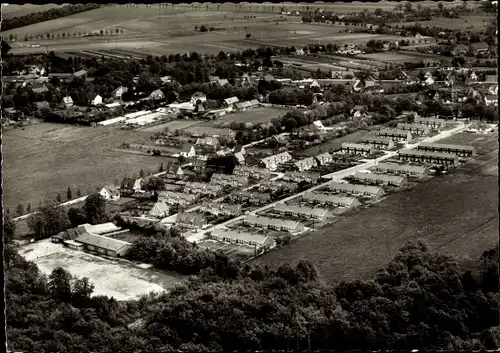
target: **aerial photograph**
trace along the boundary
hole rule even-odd
[[[198,2],[1,4],[1,78],[2,218],[6,352],[15,353],[281,351],[475,351],[500,349],[500,279],[497,0],[455,1]]]

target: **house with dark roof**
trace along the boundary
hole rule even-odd
[[[120,199],[120,194],[118,190],[115,185],[111,184],[108,184],[103,187],[99,193],[103,198],[109,201],[115,201]]]
[[[347,142],[343,142],[341,146],[341,152],[344,153],[356,154],[365,155],[370,155],[374,153],[375,153],[375,148],[374,146],[370,144],[352,143]]]
[[[389,150],[395,147],[394,142],[391,138],[378,136],[365,136],[359,140],[361,143],[373,145],[376,149],[380,149]]]
[[[196,154],[196,152],[194,146],[189,144],[184,144],[180,152],[180,155],[186,158],[190,158],[195,156]]]
[[[416,162],[436,164],[437,165],[446,165],[459,166],[459,159],[456,153],[445,153],[439,152],[429,151],[418,149],[419,150],[411,149],[403,149],[398,152],[400,160]]]
[[[410,131],[398,129],[393,129],[385,128],[376,132],[376,135],[382,137],[388,137],[392,139],[396,142],[408,142],[412,140],[412,135]]]
[[[203,138],[198,138],[196,141],[196,145],[197,145],[208,150],[215,151],[219,150],[221,146],[220,143],[217,138],[213,137],[207,137]]]
[[[397,123],[397,128],[404,131],[408,131],[413,135],[425,135],[429,134],[430,130],[428,126],[424,124],[420,124],[412,123],[414,124],[406,123]]]
[[[194,212],[188,213],[190,212],[180,212],[177,216],[175,222],[176,226],[183,228],[192,229],[200,229],[208,224],[206,218],[202,213]]]
[[[76,78],[82,80],[86,80],[86,79],[88,72],[89,71],[84,70],[80,70],[78,71],[77,71],[72,74],[71,75],[69,79],[71,81]]]

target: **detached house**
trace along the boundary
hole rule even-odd
[[[101,96],[97,94],[96,95],[95,94],[91,100],[90,98],[90,105],[96,106],[102,104],[103,102],[103,100]]]
[[[142,178],[136,179],[128,178],[123,180],[123,182],[120,189],[122,192],[137,193],[142,192],[142,188],[144,183],[144,179]]]
[[[278,166],[292,160],[292,156],[287,152],[283,152],[272,156],[261,159],[260,164],[262,165],[269,170],[276,170]]]
[[[207,221],[205,217],[202,213],[192,212],[194,213],[182,212],[178,214],[175,222],[177,226],[182,227],[180,228],[195,229],[193,230],[199,229],[207,225]]]
[[[109,200],[115,201],[120,199],[120,194],[118,190],[115,185],[109,184],[105,186],[104,186],[99,193],[104,199]]]
[[[149,212],[149,216],[161,218],[168,216],[169,212],[169,207],[165,201],[157,201],[153,206]]]
[[[198,101],[205,102],[206,102],[207,99],[205,94],[201,92],[195,92],[191,97],[190,102],[191,104],[196,105]]]
[[[183,170],[181,166],[176,164],[172,164],[168,166],[168,167],[165,174],[167,178],[178,179],[182,179],[184,176],[185,175]]]
[[[333,158],[331,154],[327,152],[320,154],[315,157],[318,162],[319,165],[325,165],[332,162],[333,160]]]
[[[66,108],[72,107],[73,105],[73,101],[71,96],[67,96],[63,98],[62,103]]]
[[[149,95],[150,99],[156,100],[160,100],[165,98],[164,93],[159,89],[158,89],[154,91]]]
[[[112,92],[112,96],[117,99],[121,99],[123,94],[127,92],[129,88],[121,86],[119,87],[113,91]]]
[[[211,151],[215,151],[219,150],[221,146],[220,143],[217,138],[213,137],[207,137],[203,138],[198,138],[195,144],[203,148]]]
[[[195,156],[196,154],[196,152],[194,146],[188,144],[184,144],[179,154],[185,158],[190,158]]]
[[[295,168],[299,171],[305,171],[317,166],[318,165],[316,159],[315,161],[314,157],[309,157],[295,162],[294,165]]]

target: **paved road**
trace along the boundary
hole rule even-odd
[[[376,165],[378,163],[382,161],[393,157],[397,155],[397,152],[391,151],[380,157],[362,164],[355,166],[329,174],[323,176],[323,178],[327,178],[331,180],[315,186],[302,192],[293,195],[286,198],[272,203],[250,212],[249,214],[253,215],[274,207],[277,203],[286,202],[303,195],[304,193],[313,191],[324,187],[331,182],[340,180],[359,171],[365,170]],[[249,215],[245,214],[222,223],[200,231],[196,233],[188,235],[185,239],[191,242],[198,242],[206,237],[205,233],[224,227],[229,224],[242,219]],[[448,137],[466,128],[467,126],[463,124],[459,124],[461,125],[453,129],[441,132],[440,134],[433,137],[425,138],[421,141],[417,143],[409,145],[406,148],[412,149],[417,147],[422,142],[431,142]]]

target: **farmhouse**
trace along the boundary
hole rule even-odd
[[[389,185],[399,187],[405,187],[407,184],[407,180],[406,176],[400,176],[383,174],[373,173],[368,173],[356,172],[353,176],[354,180],[368,184],[385,185]]]
[[[121,86],[112,91],[112,97],[117,99],[121,99],[123,94],[127,92],[128,90],[128,88],[123,86]]]
[[[234,192],[229,195],[229,199],[233,202],[242,203],[246,202],[250,202],[253,204],[266,204],[270,202],[271,200],[271,195],[268,193],[254,192],[244,191],[240,191],[238,192]]]
[[[292,160],[292,156],[287,152],[284,152],[264,158],[259,163],[269,170],[276,170],[278,165],[283,164],[287,162]]]
[[[301,172],[294,171],[290,172],[285,172],[282,178],[283,181],[287,181],[299,183],[303,182],[306,183],[310,183],[317,184],[320,179],[320,174],[318,173],[306,172]]]
[[[460,157],[474,157],[477,155],[476,148],[473,146],[456,145],[448,144],[424,143],[422,143],[418,146],[418,150],[437,152],[449,153],[456,154]]]
[[[376,135],[382,137],[388,137],[398,142],[407,142],[412,140],[412,135],[410,131],[407,131],[399,129],[389,129],[385,128],[387,129],[382,129],[376,132]]]
[[[182,179],[184,176],[185,175],[183,170],[181,166],[176,164],[170,164],[167,169],[166,168],[165,174],[167,178],[176,179]]]
[[[274,248],[276,245],[275,241],[270,237],[262,235],[263,234],[245,232],[241,231],[236,231],[223,228],[213,230],[209,237],[212,239],[222,242],[227,242],[229,243],[242,244],[251,246],[255,246],[258,253],[267,250]]]
[[[71,96],[67,96],[63,98],[62,103],[66,108],[72,107],[73,105],[73,101]]]
[[[203,138],[198,138],[196,142],[196,145],[201,146],[201,147],[212,151],[216,151],[220,149],[221,146],[217,138],[213,137],[207,137]]]
[[[200,207],[200,211],[210,213],[216,215],[234,216],[238,216],[242,213],[241,209],[241,205],[226,203],[213,203],[206,200]]]
[[[295,162],[294,165],[297,170],[303,172],[301,171],[305,171],[317,166],[317,161],[313,158],[315,157],[309,157]]]
[[[247,226],[259,227],[260,228],[271,229],[279,231],[285,231],[293,233],[299,232],[304,230],[304,225],[298,221],[278,219],[260,216],[253,215],[249,215],[244,218],[242,223]]]
[[[327,152],[315,156],[315,157],[318,162],[319,165],[325,165],[332,162],[333,160],[333,158],[331,154]]]
[[[427,126],[431,129],[441,129],[446,126],[446,121],[445,119],[433,118],[415,117],[414,122],[416,124],[426,125]]]
[[[343,142],[341,146],[341,152],[344,153],[358,154],[365,155],[370,155],[374,153],[375,153],[375,148],[373,145],[369,144],[361,144],[355,143]]]
[[[179,154],[185,158],[190,158],[195,156],[197,154],[193,145],[185,144],[182,148]]]
[[[205,94],[201,92],[196,92],[191,96],[190,103],[194,105],[197,104],[198,101],[205,102],[206,102],[207,99]]]
[[[309,203],[341,207],[348,207],[346,208],[357,207],[362,204],[354,197],[349,197],[333,195],[323,194],[321,193],[307,192],[302,195],[302,200]]]
[[[85,250],[109,256],[118,257],[122,257],[127,254],[132,246],[132,244],[124,241],[103,236],[95,234],[83,233],[78,236],[74,241],[83,244]]]
[[[328,183],[329,190],[334,192],[341,193],[356,195],[362,195],[371,197],[376,198],[380,198],[385,194],[384,190],[380,187],[374,186],[361,185],[335,182]]]
[[[120,199],[120,194],[118,190],[115,185],[109,184],[105,186],[104,186],[99,193],[104,199],[109,200],[115,201]]]
[[[264,168],[253,167],[238,165],[234,168],[233,173],[233,175],[244,176],[248,176],[255,179],[268,179],[272,176],[269,170]]]
[[[156,217],[160,218],[168,216],[170,208],[169,207],[166,202],[162,200],[155,203],[149,212],[149,216]]]
[[[75,228],[68,229],[65,231],[58,233],[58,234],[51,237],[51,241],[54,243],[61,243],[67,240],[74,240],[80,235],[87,232],[86,228],[83,226],[79,226]]]
[[[331,216],[330,212],[328,210],[320,208],[314,208],[305,206],[287,205],[283,203],[277,203],[274,207],[274,212],[285,215],[289,216],[298,217],[304,217],[313,219],[318,220],[322,220]]]
[[[197,195],[188,194],[183,192],[165,191],[159,191],[158,193],[158,197],[159,201],[164,200],[167,204],[178,205],[182,207],[189,205],[196,201],[198,199]]]
[[[428,125],[418,124],[398,123],[397,128],[405,131],[409,131],[412,135],[426,135],[429,133],[429,129]]]
[[[249,182],[248,177],[246,176],[231,175],[216,173],[214,173],[211,178],[210,182],[213,184],[217,185],[233,187],[240,187],[247,186]]]
[[[207,221],[205,217],[202,213],[193,212],[191,213],[186,212],[182,212],[177,215],[176,220],[176,222],[175,220],[176,225],[182,228],[195,229],[199,229],[206,225],[207,225]]]
[[[396,175],[404,174],[412,176],[424,176],[428,173],[428,169],[424,166],[418,166],[414,165],[402,164],[390,162],[383,162],[378,164],[371,168],[371,170],[379,172],[398,174]]]
[[[432,163],[442,165],[446,165],[459,166],[459,161],[457,154],[448,153],[434,152],[422,150],[403,149],[399,151],[399,159],[407,161],[412,161],[428,163]]]
[[[218,196],[223,192],[223,188],[221,185],[217,185],[208,183],[194,182],[188,182],[185,187],[184,190],[185,193],[199,194],[203,195],[212,196]]]
[[[380,149],[389,150],[395,147],[394,142],[391,138],[387,137],[375,136],[365,136],[359,141],[364,144],[373,145],[376,149]]]

